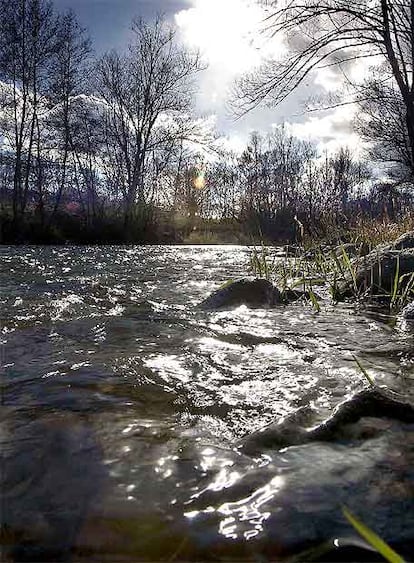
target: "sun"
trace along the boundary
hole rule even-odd
[[[195,179],[193,184],[195,189],[200,190],[204,189],[206,185],[205,174],[202,170],[201,172],[199,172]]]
[[[256,65],[261,58],[253,41],[258,35],[258,30],[263,20],[263,12],[256,3],[246,0],[192,0],[193,7],[176,14],[176,22],[183,35],[184,39],[188,44],[200,49],[201,53],[209,62],[232,68],[232,70],[242,72]]]

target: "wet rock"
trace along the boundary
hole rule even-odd
[[[413,231],[406,233],[399,237],[391,246],[391,248],[395,250],[414,249],[414,231]]]
[[[345,243],[337,246],[333,251],[336,257],[341,259],[344,255],[344,253],[350,258],[362,257],[369,254],[370,250],[369,246],[365,243],[356,244],[354,243]]]
[[[360,295],[368,293],[374,296],[388,296],[392,293],[396,271],[399,267],[399,277],[409,274],[414,273],[414,249],[401,250],[377,249],[376,249],[366,256],[356,260],[353,262],[354,276],[347,272],[345,281],[339,283],[336,289],[335,296],[336,300],[341,300],[345,298],[355,296],[356,293]]]
[[[237,458],[228,469],[222,470],[210,486],[206,486],[198,497],[187,505],[192,514],[189,534],[195,543],[201,544],[207,553],[228,554],[234,544],[249,547],[238,559],[260,560],[258,556],[278,561],[313,548],[317,550],[328,545],[331,552],[324,561],[368,561],[377,559],[364,550],[361,540],[342,514],[342,506],[346,507],[389,543],[404,557],[410,560],[414,545],[414,501],[412,493],[414,474],[412,468],[414,460],[414,425],[392,420],[385,423],[381,419],[381,426],[376,432],[372,421],[362,439],[349,433],[338,443],[318,442],[303,444],[277,451],[267,451],[265,457],[256,457],[257,465],[252,463],[250,468],[244,464],[238,480],[234,482],[238,466]],[[352,546],[360,551],[349,558],[344,556]],[[316,559],[307,556],[295,560],[308,561]]]
[[[258,453],[266,449],[277,449],[293,445],[303,444],[315,441],[332,441],[339,440],[349,433],[348,425],[354,425],[362,419],[367,417],[377,419],[392,419],[407,423],[414,423],[414,407],[398,395],[390,391],[377,388],[370,388],[362,391],[337,406],[330,418],[313,428],[305,427],[306,422],[310,422],[312,412],[308,410],[303,411],[302,409],[283,419],[277,423],[273,423],[246,437],[239,444],[241,451],[250,455]],[[351,432],[358,434],[359,428],[354,426]]]
[[[402,319],[408,321],[414,321],[414,301],[409,304],[402,310],[401,315]]]
[[[270,282],[264,279],[255,279],[243,278],[218,289],[211,295],[199,304],[197,307],[203,310],[212,310],[229,309],[243,305],[253,308],[272,308],[278,305],[291,303],[303,299],[309,299],[309,292],[300,290],[286,289],[282,292]]]
[[[270,282],[264,279],[253,279],[243,278],[217,290],[200,304],[198,307],[204,310],[213,310],[230,308],[245,305],[255,308],[271,308],[284,302],[281,292]]]

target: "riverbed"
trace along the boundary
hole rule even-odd
[[[199,311],[196,305],[224,282],[247,274],[251,248],[235,246],[53,247],[4,247],[0,248],[1,359],[3,364],[1,426],[3,555],[13,561],[126,561],[281,560],[324,543],[332,546],[331,561],[337,545],[359,550],[357,537],[342,513],[342,505],[348,506],[381,535],[408,550],[414,545],[413,475],[414,437],[412,429],[387,420],[381,433],[370,440],[336,444],[308,444],[247,456],[237,447],[241,440],[264,426],[305,408],[313,426],[325,419],[340,402],[368,385],[353,356],[358,357],[378,385],[384,385],[413,399],[414,360],[412,331],[402,329],[392,317],[356,310],[353,304],[334,305],[324,298],[319,313],[303,301],[269,310],[240,307],[230,311]],[[282,250],[274,250],[275,259],[282,259]]]

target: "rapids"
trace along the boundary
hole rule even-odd
[[[409,552],[414,546],[414,428],[388,419],[377,422],[380,431],[367,439],[336,443],[313,443],[266,451],[252,458],[235,447],[241,438],[299,409],[307,408],[313,426],[327,418],[337,404],[368,385],[352,357],[356,354],[377,382],[413,398],[414,359],[412,333],[394,327],[393,320],[367,313],[357,313],[351,303],[334,306],[326,300],[319,315],[308,304],[298,303],[269,310],[240,308],[217,312],[200,310],[195,306],[224,282],[247,274],[250,249],[236,246],[124,247],[0,247],[0,288],[2,387],[0,438],[2,454],[1,491],[3,556],[13,561],[85,561],[278,560],[324,543],[333,549],[327,560],[335,560],[335,546],[360,550],[358,538],[341,513],[345,504],[386,539]],[[366,561],[374,557],[364,550]]]

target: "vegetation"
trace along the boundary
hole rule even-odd
[[[360,119],[356,126],[363,137],[373,140],[367,162],[362,162],[346,147],[333,154],[320,154],[312,143],[295,138],[282,124],[265,136],[254,132],[240,155],[224,149],[212,127],[194,111],[194,81],[203,64],[198,54],[185,49],[178,41],[175,29],[160,18],[152,22],[133,21],[129,48],[121,53],[112,52],[94,60],[88,35],[72,12],[58,14],[48,0],[0,1],[0,242],[142,242],[235,243],[252,241],[252,233],[261,232],[265,241],[284,243],[323,239],[376,243],[385,237],[390,224],[396,229],[413,224],[413,195],[411,177],[411,106],[406,93],[406,78],[397,81],[408,61],[397,52],[398,70],[393,69],[398,88],[378,83],[374,75],[359,93]],[[312,55],[298,75],[299,82],[316,62],[320,48],[331,53],[351,47],[341,34],[347,28],[351,37],[357,34],[357,21],[366,16],[374,50],[378,48],[377,34],[386,48],[389,36],[393,50],[409,37],[394,18],[397,7],[385,2],[386,15],[360,13],[354,23],[349,19],[346,2],[313,2],[300,18],[292,4],[271,14],[270,21],[276,33],[284,26],[314,25],[320,18],[332,18],[332,41],[322,34],[308,48]],[[287,67],[276,65],[272,91],[277,101],[295,85],[289,82],[301,59],[292,59]],[[388,181],[376,181],[369,163],[375,158],[399,164]],[[263,98],[260,88],[254,101],[246,88],[239,99],[246,109]],[[244,85],[255,85],[260,77],[264,85],[271,76],[264,73]],[[387,12],[392,23],[384,36],[379,22],[384,27]],[[392,64],[392,53],[386,53],[383,62]],[[345,17],[345,28],[334,23]],[[384,122],[392,133],[385,136]]]
[[[406,273],[400,272],[398,256],[391,290],[374,291],[372,284],[362,288],[358,283],[357,278],[358,267],[366,254],[372,251],[372,246],[362,243],[332,245],[323,245],[319,243],[305,248],[299,247],[287,248],[283,257],[270,256],[269,251],[262,242],[261,250],[255,247],[251,250],[249,269],[256,276],[273,282],[284,293],[299,290],[298,294],[307,298],[316,312],[320,312],[321,308],[319,293],[323,296],[328,297],[336,303],[339,293],[338,288],[345,283],[350,287],[350,295],[357,303],[372,304],[378,302],[386,304],[389,309],[390,313],[397,313],[414,300],[414,272]],[[378,262],[379,275],[381,279],[381,264]],[[317,286],[319,291],[314,291]],[[387,242],[391,242],[387,236]]]
[[[347,74],[347,69],[356,61],[364,61],[377,67],[370,71],[362,84],[354,84],[347,78],[349,87],[346,92],[332,100],[332,104],[353,102],[359,104],[363,118],[360,122],[360,128],[367,138],[375,141],[374,151],[380,149],[381,158],[405,166],[409,178],[414,170],[414,100],[413,96],[414,38],[414,15],[411,3],[399,0],[360,1],[338,0],[295,0],[284,2],[263,0],[268,10],[267,26],[272,37],[286,40],[289,46],[283,59],[278,61],[268,61],[260,68],[241,79],[235,104],[239,111],[244,112],[264,101],[274,105],[281,103],[315,70],[329,66],[333,70]]]
[[[371,530],[346,508],[344,508],[343,513],[345,517],[366,542],[377,552],[384,557],[384,559],[390,563],[404,563],[404,560],[387,544],[376,534]]]

